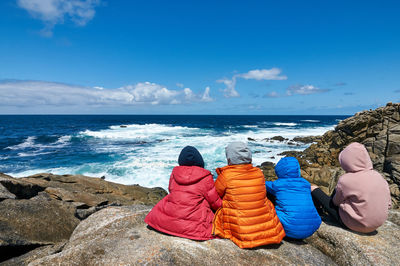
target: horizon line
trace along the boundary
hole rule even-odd
[[[78,115],[99,116],[109,116],[118,115],[129,116],[133,115],[138,116],[166,116],[170,115],[179,116],[351,116],[355,114],[318,114],[320,115],[312,114],[289,114],[291,115],[285,114],[83,114],[85,113],[79,114],[43,114],[37,113],[39,114],[0,114],[0,116],[4,116],[11,115],[16,116],[47,115],[51,115],[56,116],[60,115],[80,116]]]

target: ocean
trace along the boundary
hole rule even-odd
[[[215,168],[226,165],[224,146],[233,141],[246,141],[253,153],[253,164],[258,165],[266,161],[276,162],[282,157],[277,154],[287,150],[303,150],[309,146],[304,144],[289,145],[288,141],[268,141],[264,139],[279,136],[291,139],[296,136],[322,135],[326,131],[333,129],[336,124],[347,116],[225,116],[203,115],[0,115],[0,172],[19,177],[45,172],[57,174],[79,174],[96,177],[104,177],[109,181],[125,184],[137,184],[148,187],[158,186],[167,189],[170,174],[173,167],[177,165],[177,159],[181,149],[187,145],[195,146],[203,156],[206,168],[215,173]]]

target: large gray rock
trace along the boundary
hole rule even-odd
[[[79,175],[55,175],[46,173],[42,173],[24,178],[17,179],[20,182],[25,182],[40,187],[54,199],[70,202],[83,203],[90,207],[108,204],[126,205],[135,204],[145,204],[154,205],[168,193],[163,188],[147,188],[136,185],[124,185],[111,182],[99,178],[95,178]]]
[[[29,199],[35,196],[40,192],[44,190],[44,187],[39,186],[39,185],[24,181],[20,179],[14,178],[10,176],[0,173],[0,185],[4,186],[7,190],[8,191],[16,196],[16,198],[21,199]]]
[[[15,199],[16,197],[15,195],[10,192],[0,183],[0,201],[6,199]]]
[[[61,241],[68,240],[71,234],[80,221],[75,216],[75,209],[68,205],[59,201],[40,196],[30,200],[18,200],[8,199],[0,202],[0,248],[7,246],[12,246],[17,247],[21,246],[54,244]]]
[[[400,258],[398,252],[400,249],[400,227],[392,222],[388,221],[376,231],[369,234],[361,234],[350,231],[334,226],[330,226],[324,223],[323,223],[317,232],[312,236],[306,240],[309,243],[320,250],[331,258],[340,265],[400,265]]]
[[[62,242],[52,245],[48,245],[39,247],[20,256],[12,258],[8,260],[1,263],[0,264],[2,266],[23,266],[28,265],[31,261],[50,255],[60,252],[64,246],[66,242]]]
[[[32,261],[30,265],[136,265],[140,264],[159,265],[286,265],[335,265],[333,261],[318,250],[302,241],[296,242],[289,242],[285,241],[280,245],[273,245],[247,250],[241,249],[228,240],[196,241],[165,235],[147,228],[143,221],[150,208],[138,205],[130,207],[110,207],[102,210],[92,215],[78,225],[62,252],[44,257],[40,259]]]
[[[153,205],[163,198],[167,193],[163,188],[147,188],[136,185],[124,185],[106,181],[102,179],[83,176],[81,175],[56,175],[45,173],[35,175],[23,178],[16,178],[0,173],[0,200],[8,198],[13,199],[30,199],[43,192],[52,198],[56,200],[71,204],[77,211],[77,215],[81,220],[94,212],[100,209],[108,206],[119,205],[144,204]]]

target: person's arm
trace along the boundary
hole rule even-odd
[[[274,188],[274,182],[272,181],[267,181],[265,182],[267,193],[271,193],[269,194],[275,195],[276,193],[276,192]]]
[[[345,198],[343,194],[342,188],[339,179],[339,181],[335,189],[335,193],[332,199],[332,201],[335,206],[339,206],[340,204],[344,202]]]
[[[226,184],[225,177],[219,167],[218,169],[217,167],[216,171],[218,175],[217,180],[215,182],[215,188],[220,197],[223,198],[223,197],[225,193],[226,188]]]
[[[213,175],[210,175],[206,177],[205,187],[205,191],[204,196],[207,201],[210,205],[212,210],[216,211],[218,209],[222,206],[222,202],[215,188],[214,182],[212,176]]]

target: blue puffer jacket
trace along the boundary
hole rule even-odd
[[[319,227],[321,223],[321,219],[313,203],[311,195],[310,184],[308,181],[301,177],[299,164],[296,158],[292,157],[286,157],[281,159],[275,167],[275,172],[279,179],[275,181],[266,181],[267,192],[273,194],[276,198],[276,212],[285,230],[286,236],[297,239],[303,239],[312,235]]]

